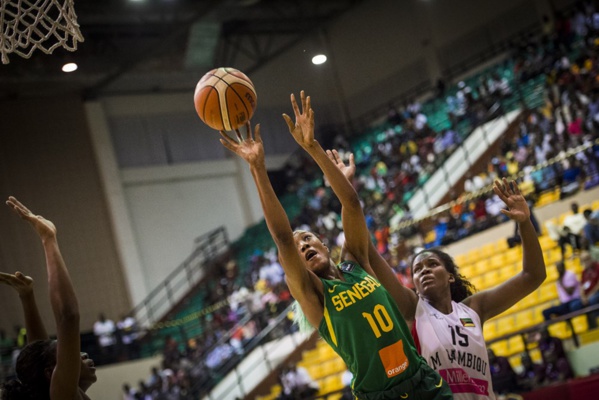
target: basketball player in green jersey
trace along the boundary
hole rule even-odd
[[[330,257],[328,248],[312,233],[304,231],[293,232],[284,210],[274,192],[266,171],[263,146],[258,124],[253,135],[249,124],[246,125],[247,133],[246,138],[236,129],[237,141],[221,131],[221,143],[248,163],[258,192],[268,228],[276,244],[289,288],[308,321],[344,360],[353,374],[352,389],[355,396],[360,399],[451,399],[452,395],[446,383],[425,362],[416,352],[410,333],[393,299],[375,277],[368,261],[369,234],[358,196],[352,186],[314,138],[314,115],[309,98],[301,92],[302,112],[292,94],[291,99],[296,119],[295,124],[288,115],[283,115],[294,138],[310,155],[323,171],[343,207],[342,216],[348,252],[353,258],[336,265]]]

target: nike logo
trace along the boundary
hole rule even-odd
[[[404,399],[408,398],[409,396],[406,392],[404,395],[400,395],[401,398]]]
[[[329,294],[330,293],[332,293],[336,290],[335,289],[338,285],[339,284],[334,284],[336,285],[332,285],[334,286],[328,289]]]
[[[441,377],[439,384],[434,386],[437,388],[440,388],[443,384],[443,380]]]

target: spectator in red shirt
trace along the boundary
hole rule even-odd
[[[594,261],[591,257],[589,251],[582,251],[580,257],[580,261],[584,268],[581,279],[581,289],[582,287],[581,299],[582,303],[585,307],[599,304],[599,262]],[[588,314],[588,323],[589,329],[593,329],[597,328],[597,317],[599,317],[599,311],[593,311]]]

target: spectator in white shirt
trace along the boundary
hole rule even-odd
[[[579,251],[581,248],[581,236],[587,221],[583,214],[579,212],[579,207],[577,203],[573,202],[571,205],[572,214],[565,217],[561,228],[559,231],[559,236],[558,244],[560,248],[563,260],[565,253],[565,245],[568,244],[571,246],[573,251]]]
[[[102,356],[102,363],[108,363],[113,361],[114,352],[116,343],[116,336],[115,338],[116,326],[112,320],[106,318],[102,312],[93,326],[94,336],[95,334]]]

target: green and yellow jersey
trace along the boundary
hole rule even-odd
[[[424,363],[423,359],[418,355],[410,332],[393,299],[387,291],[376,279],[369,275],[355,262],[345,261],[337,266],[343,274],[345,281],[321,279],[324,286],[324,317],[318,329],[320,335],[341,357],[353,374],[352,388],[355,394],[386,391],[411,378]]]

